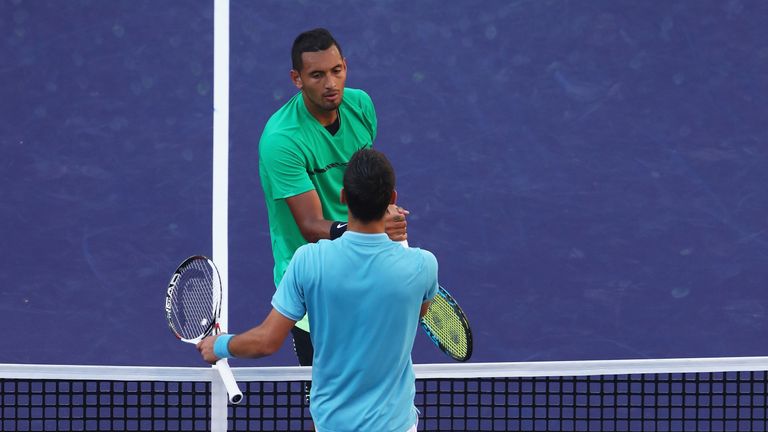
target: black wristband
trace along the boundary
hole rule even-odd
[[[333,240],[341,236],[347,229],[348,222],[333,221],[331,225],[330,230],[330,239]]]

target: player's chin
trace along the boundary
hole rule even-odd
[[[331,102],[327,101],[324,101],[324,103],[320,105],[324,110],[329,111],[335,111],[339,107],[341,103],[341,99],[338,99],[338,101]]]

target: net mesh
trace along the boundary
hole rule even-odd
[[[622,361],[600,363],[599,370],[586,361],[581,368],[589,374],[578,374],[579,365],[570,362],[559,374],[554,363],[547,363],[544,371],[539,363],[417,365],[416,406],[420,412],[419,431],[478,431],[547,430],[577,431],[765,431],[768,427],[768,377],[765,358],[750,358],[762,360],[745,365],[737,360],[735,365],[683,364],[664,362],[649,369],[650,360],[621,373]],[[112,367],[109,374],[98,368],[89,368],[75,376],[63,373],[61,378],[55,378],[56,368],[44,374],[35,374],[35,366],[0,365],[0,431],[70,430],[99,431],[137,430],[192,431],[224,430],[241,431],[289,431],[312,430],[311,418],[302,390],[310,372],[305,368],[236,368],[235,373],[246,396],[241,404],[227,406],[224,424],[218,429],[212,422],[212,380],[216,377],[209,368],[190,368],[180,375],[177,368],[153,368],[137,377],[127,369]],[[670,366],[667,372],[657,371],[661,366]]]
[[[4,379],[1,384],[0,396],[2,396],[0,430],[5,431],[124,431],[129,430],[152,431],[177,431],[210,430],[210,384],[202,382],[131,382],[96,380],[62,380]]]

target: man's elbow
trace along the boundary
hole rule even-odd
[[[303,238],[309,243],[315,243],[324,238],[316,229],[313,229],[307,225],[300,225],[299,227]]]
[[[280,349],[282,345],[282,341],[274,340],[268,340],[264,342],[263,349],[263,356],[269,356],[274,354]]]
[[[309,233],[303,233],[302,235],[306,242],[309,243],[314,243],[318,242],[321,238],[321,237],[315,234]]]
[[[243,334],[243,340],[237,340],[237,345],[232,352],[238,357],[251,358],[259,358],[271,355],[277,352],[282,345],[282,340],[260,331]],[[230,344],[231,349],[234,348]]]

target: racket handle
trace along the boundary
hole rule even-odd
[[[226,359],[219,359],[216,363],[216,368],[225,386],[229,400],[233,404],[237,404],[242,400],[243,396],[235,379]]]
[[[409,247],[407,239],[402,241],[397,242],[400,243],[403,247],[407,248]]]

